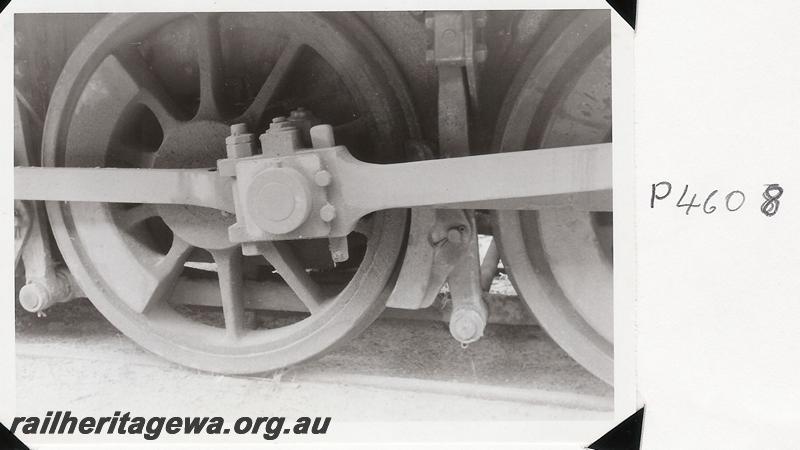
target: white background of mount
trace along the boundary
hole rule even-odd
[[[637,222],[636,239],[615,232],[615,247],[625,238],[637,248],[637,276],[623,281],[637,285],[637,379],[641,401],[647,404],[643,441],[643,449],[795,448],[800,399],[800,333],[796,324],[800,314],[800,277],[795,276],[800,265],[800,207],[798,178],[800,141],[800,30],[796,26],[800,4],[787,0],[765,3],[675,0],[670,2],[640,0],[635,52],[636,82],[636,193]],[[740,213],[705,215],[695,209],[689,217],[676,208],[649,209],[649,184],[668,179],[680,189],[685,182],[698,191],[744,189],[749,195],[748,203]],[[359,9],[506,8],[529,9],[565,2],[395,2],[384,4],[349,2],[327,3],[328,9]],[[764,184],[778,182],[786,189],[779,214],[768,220],[757,210]],[[97,10],[114,8],[103,2],[28,2],[26,9]],[[5,389],[13,379],[13,347],[5,346],[0,405],[13,405],[13,394]],[[3,305],[2,342],[13,342],[11,301]],[[1,25],[4,41],[0,56],[11,61],[10,17],[5,13]],[[11,149],[11,105],[8,101],[1,111],[6,147]],[[125,9],[165,9],[163,2],[140,1]],[[1,232],[11,237],[10,203],[6,201]],[[10,239],[2,272],[11,287]],[[225,9],[247,9],[247,2],[225,2]],[[190,9],[208,9],[220,3],[193,2]],[[453,435],[440,427],[432,439],[446,440]],[[507,428],[495,436],[503,440],[514,436],[515,428]],[[577,7],[602,7],[602,2],[569,2]],[[2,168],[11,168],[11,151],[3,152]],[[400,424],[386,424],[407,438],[410,432]],[[11,198],[10,175],[3,184],[5,198]],[[490,436],[498,430],[489,426],[473,432]],[[308,1],[302,7],[317,10],[325,3]],[[541,448],[577,448],[581,445],[552,445]],[[168,9],[183,10],[187,5],[170,4]],[[10,71],[4,71],[3,80],[10,86]],[[615,127],[620,124],[615,102]],[[614,73],[615,90],[621,81]],[[2,408],[4,421],[10,412]]]

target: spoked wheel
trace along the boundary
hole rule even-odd
[[[342,14],[123,14],[104,17],[80,43],[63,69],[47,114],[43,147],[44,164],[48,166],[189,168],[214,167],[217,159],[225,158],[225,140],[230,124],[246,122],[254,133],[265,130],[269,118],[303,107],[334,127],[337,141],[365,161],[383,162],[402,158],[402,145],[415,126],[407,97],[388,59],[358,22]],[[121,331],[154,353],[188,366],[223,373],[247,373],[274,370],[314,357],[362,331],[382,310],[406,231],[406,211],[376,213],[365,219],[350,237],[350,262],[333,265],[326,240],[264,243],[262,257],[243,257],[240,248],[228,240],[227,229],[236,219],[221,211],[189,206],[49,202],[47,207],[58,245],[75,278],[98,309]],[[280,306],[291,302],[308,313],[277,322],[261,323],[246,311],[255,301]]]
[[[612,213],[579,211],[566,207],[536,211],[500,211],[494,214],[495,231],[502,257],[516,289],[552,338],[578,362],[607,383],[613,382]],[[542,40],[532,49],[509,90],[498,123],[495,146],[500,151],[556,147],[611,142],[610,30],[608,14],[599,12],[577,14],[568,12],[569,25],[550,41]]]

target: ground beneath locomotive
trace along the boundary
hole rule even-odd
[[[537,326],[489,326],[483,339],[465,349],[453,341],[444,322],[380,319],[337,352],[293,368],[262,376],[223,376],[200,372],[172,364],[143,350],[112,327],[85,299],[54,306],[43,319],[20,311],[17,316],[17,403],[23,410],[58,409],[107,414],[108,404],[137,414],[230,416],[263,415],[265,403],[272,414],[299,415],[331,415],[337,420],[474,420],[476,412],[492,420],[584,420],[609,418],[613,404],[613,389],[576,364]],[[267,313],[264,320],[281,320],[280,313]]]

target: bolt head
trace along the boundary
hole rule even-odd
[[[477,11],[475,14],[475,24],[478,28],[482,28],[486,26],[488,18],[487,13],[484,11]]]
[[[290,117],[293,119],[302,119],[307,117],[307,111],[302,107],[298,107],[298,108],[292,111],[291,110]]]
[[[314,181],[318,186],[323,187],[330,185],[332,181],[332,177],[331,173],[326,170],[318,170],[314,175]]]
[[[426,62],[433,62],[435,59],[435,54],[434,50],[430,49],[426,50]]]
[[[483,44],[479,44],[475,51],[474,57],[475,59],[478,63],[484,63],[486,60],[488,55],[488,51],[487,47]]]
[[[271,123],[267,133],[273,133],[292,132],[297,130],[296,126],[291,122],[283,118],[283,120],[276,122],[273,119],[273,123]]]
[[[325,222],[331,222],[335,218],[336,214],[335,207],[331,204],[326,204],[321,208],[319,213],[321,219]]]
[[[460,243],[462,242],[464,237],[461,231],[457,228],[451,228],[447,233],[447,240],[450,242],[456,243]]]
[[[443,30],[440,36],[442,40],[447,41],[451,41],[457,38],[458,34],[454,29],[452,29],[448,28],[448,29]]]

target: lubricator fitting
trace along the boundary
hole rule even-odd
[[[314,149],[333,147],[335,144],[335,140],[332,126],[327,124],[315,125],[309,130],[312,146]]]

